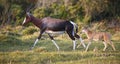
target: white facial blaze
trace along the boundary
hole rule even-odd
[[[26,18],[25,18],[22,24],[24,24],[26,22]]]

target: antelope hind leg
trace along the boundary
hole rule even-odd
[[[110,44],[114,51],[116,51],[115,47],[112,41],[110,41]]]

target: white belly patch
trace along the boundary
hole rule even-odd
[[[45,31],[45,33],[54,34],[58,35],[61,34],[65,33],[65,31]]]

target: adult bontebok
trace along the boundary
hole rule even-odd
[[[83,27],[82,30],[82,32],[86,34],[89,41],[88,46],[87,44],[86,51],[87,51],[90,45],[93,40],[96,41],[101,41],[99,40],[103,41],[104,47],[103,51],[105,51],[107,47],[107,44],[110,44],[115,52],[115,50],[116,50],[112,41],[111,40],[111,34],[106,32],[98,32],[90,31],[87,27]]]
[[[77,36],[78,29],[77,26],[74,22],[65,20],[57,19],[49,17],[44,17],[46,18],[39,19],[35,17],[31,14],[28,12],[26,14],[25,20],[24,18],[23,25],[24,25],[30,22],[32,23],[40,29],[40,33],[38,37],[35,41],[34,44],[31,49],[33,49],[36,44],[41,37],[43,33],[47,33],[55,46],[56,46],[59,51],[59,46],[57,44],[54,40],[53,36],[50,34],[58,33],[62,33],[66,32],[73,41],[73,49],[74,51],[76,46],[76,42],[75,38],[79,39],[84,47],[86,47],[81,38],[78,34]]]

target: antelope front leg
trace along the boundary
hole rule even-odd
[[[33,45],[30,49],[31,51],[38,42],[40,38],[41,40],[41,37],[44,31],[41,31],[39,36],[38,37],[35,41]]]
[[[85,49],[86,47],[86,46],[84,42],[80,36],[76,33],[75,32],[75,37],[80,40],[81,43],[77,46],[77,48],[82,44]]]
[[[87,52],[88,49],[91,43],[91,41],[90,41],[87,46],[85,51]]]
[[[36,39],[33,45],[30,49],[31,50],[32,50],[39,40],[40,39]]]
[[[85,46],[84,42],[80,36],[79,40],[81,41],[81,44],[77,46],[77,47],[81,45],[82,44],[84,48],[86,48],[86,44]]]

